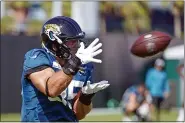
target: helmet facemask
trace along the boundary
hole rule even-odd
[[[53,43],[51,45],[53,44],[50,49],[46,49],[50,51],[51,51],[52,55],[54,55],[60,58],[67,59],[68,59],[72,56],[70,55],[75,55],[77,51],[80,46],[80,42],[82,42],[82,40],[77,38],[68,38],[62,37],[53,33],[51,30],[48,34],[47,32],[47,36],[49,37],[49,41],[50,39]],[[45,47],[44,47],[45,49],[47,48]]]
[[[69,48],[72,55],[75,55],[77,51],[80,47],[80,44],[81,40],[76,39],[73,39],[65,41],[64,45],[65,45]]]

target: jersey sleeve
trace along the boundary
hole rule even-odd
[[[87,69],[88,75],[87,81],[91,81],[91,83],[93,83],[92,80],[92,76],[94,68],[93,64],[91,63],[90,65],[89,63],[87,67],[88,71]]]
[[[49,67],[50,65],[50,63],[48,59],[46,54],[44,52],[40,51],[31,51],[27,53],[26,53],[24,61],[24,65],[23,68],[25,75],[26,76],[32,73],[40,71]]]
[[[80,70],[78,72],[73,78],[73,80],[75,80],[83,83],[83,87],[84,86],[88,83],[86,82],[89,81],[92,83],[92,78],[93,68],[94,68],[92,63],[87,63],[89,64],[85,64],[80,66]]]
[[[86,66],[86,74],[87,78],[86,76],[86,82],[85,80],[84,87],[87,83],[87,81],[90,81],[92,85],[94,82],[92,80],[92,76],[94,68],[93,64],[92,63],[88,63]]]

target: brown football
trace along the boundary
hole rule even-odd
[[[150,32],[146,34],[141,35],[134,43],[131,48],[131,53],[139,57],[145,57],[152,56],[160,52],[164,51],[169,44],[172,38],[171,37],[171,36],[166,33],[158,31],[154,31]]]

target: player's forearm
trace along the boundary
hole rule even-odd
[[[77,118],[79,120],[83,119],[91,110],[92,108],[92,102],[90,105],[86,105],[81,102],[81,101],[78,100],[80,99],[77,99],[74,104],[74,111]]]
[[[48,92],[48,94],[46,94],[52,97],[55,97],[59,95],[60,93],[61,95],[61,92],[65,90],[70,83],[74,75],[78,72],[79,68],[80,64],[81,66],[81,61],[78,57],[74,56],[71,56],[71,57],[64,65],[61,71],[57,72],[51,77],[49,79],[47,83],[46,82],[46,86],[47,88],[47,84],[48,84],[48,88],[47,89],[46,87],[46,92]]]
[[[71,75],[69,75],[65,74],[62,70],[57,72],[53,75],[53,76],[49,78],[47,84],[48,82],[48,90],[49,96],[54,97],[55,97],[61,94],[61,92],[63,92],[65,90],[72,80],[73,76]]]
[[[131,94],[129,98],[129,102],[128,102],[126,107],[127,107],[126,111],[127,109],[127,112],[132,112],[137,109],[139,105],[136,100],[136,95],[135,94]]]

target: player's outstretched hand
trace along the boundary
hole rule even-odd
[[[107,83],[109,82],[104,80],[102,81],[101,81],[97,83],[90,84],[90,81],[87,81],[87,85],[82,88],[82,93],[85,94],[90,94],[97,93],[97,92],[105,89],[111,84]]]
[[[99,39],[97,38],[85,49],[84,43],[82,42],[80,43],[80,47],[77,52],[76,55],[77,57],[81,59],[82,64],[86,64],[90,62],[101,63],[102,63],[102,60],[93,58],[94,57],[101,53],[102,51],[102,49],[100,49],[102,45],[102,43],[98,43],[99,41]]]

